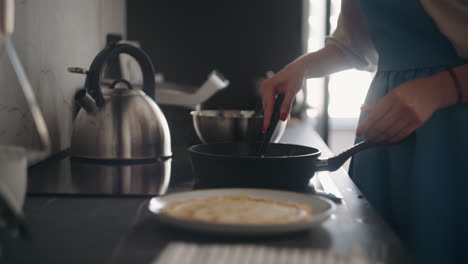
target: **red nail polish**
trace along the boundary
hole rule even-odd
[[[364,104],[360,107],[360,110],[366,112],[370,110],[372,108],[368,105]]]
[[[285,121],[288,115],[287,113],[281,113],[280,118],[280,120]]]
[[[262,132],[265,132],[267,128],[266,125],[263,125],[262,130],[261,128]]]

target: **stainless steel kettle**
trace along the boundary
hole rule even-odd
[[[74,121],[71,142],[71,156],[80,158],[106,160],[131,160],[154,159],[164,159],[172,156],[170,132],[165,116],[153,99],[155,84],[153,64],[145,52],[138,48],[128,44],[112,44],[101,51],[94,59],[88,71],[80,68],[69,68],[70,72],[86,74],[85,88],[76,93],[75,99],[81,107]],[[143,90],[134,89],[128,81],[120,79],[113,81],[108,88],[101,88],[102,80],[101,76],[107,63],[122,53],[128,54],[138,61],[143,74]],[[118,87],[118,84],[124,84],[124,87]]]

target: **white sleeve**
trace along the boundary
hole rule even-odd
[[[451,42],[459,56],[465,59],[468,59],[468,7],[468,0],[421,0],[421,4],[428,14],[432,17],[442,34],[444,34]]]
[[[341,11],[336,29],[332,34],[325,39],[325,45],[333,45],[342,50],[353,67],[360,70],[373,71],[376,69],[378,59],[378,55],[372,43],[365,19],[361,13],[357,0],[342,0]]]

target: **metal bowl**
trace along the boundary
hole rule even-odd
[[[198,138],[204,143],[233,142],[254,142],[260,140],[262,134],[261,130],[263,123],[263,115],[259,115],[255,114],[255,111],[243,110],[200,110],[191,112],[194,127],[196,131]],[[283,134],[286,127],[286,122],[279,122],[272,136],[271,142],[278,142]]]

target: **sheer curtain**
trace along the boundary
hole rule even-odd
[[[353,144],[355,131],[357,125],[360,109],[363,102],[372,78],[372,73],[354,70],[347,70],[329,76],[328,83],[329,102],[327,110],[328,122],[329,123],[328,144],[333,152],[337,153],[348,148]],[[341,10],[341,0],[313,0],[309,0],[309,15],[308,24],[309,28],[308,45],[308,52],[315,51],[323,46],[326,33],[326,23],[329,23],[331,33],[336,29],[339,14]],[[313,109],[308,111],[309,116],[323,116],[324,99],[324,93],[323,88],[326,80],[322,79],[311,79],[307,81],[307,104]],[[330,3],[330,12],[328,18],[326,13],[327,1]]]
[[[353,130],[356,126],[360,107],[364,100],[365,95],[372,79],[372,73],[354,70],[348,70],[330,75],[328,86],[330,98],[328,108],[328,112],[330,119],[330,130]],[[326,0],[309,0],[309,29],[308,52],[311,52],[323,47],[325,32],[325,23],[330,23],[331,33],[335,30],[341,7],[341,0],[331,0],[331,7],[329,19],[325,18]],[[314,107],[322,105],[323,96],[317,87],[323,87],[324,79],[310,79],[307,83],[307,101],[310,106]]]

